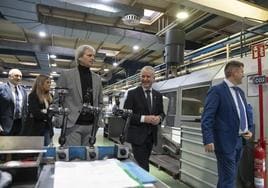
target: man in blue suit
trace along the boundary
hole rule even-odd
[[[204,146],[206,152],[215,152],[217,160],[218,172],[218,181],[217,188],[235,188],[237,171],[243,148],[242,139],[248,140],[252,137],[253,123],[253,116],[251,107],[247,104],[244,92],[236,86],[242,83],[242,79],[244,75],[243,67],[244,68],[243,62],[235,61],[231,61],[226,64],[224,71],[225,73],[225,78],[223,82],[212,87],[208,92],[202,117],[201,125],[202,129]]]
[[[27,114],[27,95],[26,91],[23,87],[19,85],[21,81],[22,77],[22,74],[20,70],[16,69],[11,69],[9,72],[8,78],[8,82],[0,86],[0,135],[9,136],[15,136],[20,135],[22,127],[22,124]]]

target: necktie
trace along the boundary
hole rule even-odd
[[[243,103],[239,95],[238,87],[233,87],[233,88],[235,91],[238,105],[240,113],[240,127],[243,132],[246,128],[246,115],[243,105]]]
[[[146,99],[149,111],[150,115],[152,111],[152,105],[150,93],[152,91],[149,90],[144,91],[146,92]]]
[[[18,119],[20,116],[20,101],[18,89],[19,88],[15,87],[15,119]]]

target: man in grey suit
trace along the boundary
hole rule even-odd
[[[12,69],[9,71],[8,78],[8,82],[1,85],[0,88],[0,135],[7,136],[16,136],[20,135],[24,120],[25,120],[27,113],[27,95],[26,91],[20,84],[22,78],[22,74],[20,70],[16,69]]]
[[[70,146],[85,146],[89,145],[89,140],[91,132],[94,119],[94,115],[87,113],[82,113],[83,103],[89,103],[93,106],[98,107],[102,107],[103,100],[102,91],[102,85],[100,76],[89,70],[94,62],[95,58],[95,50],[92,46],[88,45],[82,45],[77,48],[75,54],[75,59],[78,65],[77,67],[61,73],[61,75],[57,83],[57,87],[68,88],[68,92],[66,95],[64,103],[64,107],[69,109],[69,114],[67,120],[66,141],[65,145]],[[58,95],[55,96],[55,101],[59,100],[58,99]]]

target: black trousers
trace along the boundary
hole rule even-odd
[[[7,135],[12,136],[19,136],[21,132],[22,126],[22,119],[15,119],[13,122],[13,123],[10,133]]]
[[[149,160],[153,145],[153,137],[151,133],[150,135],[148,135],[145,141],[142,145],[138,145],[132,144],[132,151],[135,159],[139,166],[143,168],[144,169],[149,172]]]

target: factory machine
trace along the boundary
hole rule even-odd
[[[68,94],[68,90],[63,88],[58,89],[59,99],[58,105],[53,105],[49,108],[49,112],[54,116],[61,117],[61,131],[59,139],[60,147],[43,147],[43,137],[26,137],[22,136],[10,137],[0,137],[0,185],[3,187],[12,181],[14,185],[22,185],[25,187],[36,187],[40,188],[61,187],[73,187],[74,184],[81,186],[92,187],[98,186],[99,187],[107,187],[108,183],[112,187],[135,187],[144,184],[154,185],[157,187],[166,187],[163,183],[159,181],[141,168],[133,162],[129,160],[129,150],[128,146],[124,145],[125,140],[125,136],[131,115],[131,111],[114,108],[112,113],[116,116],[124,117],[126,121],[119,138],[120,143],[113,146],[94,146],[96,139],[96,134],[98,126],[98,118],[94,118],[93,126],[89,142],[89,146],[75,146],[65,147],[66,135],[66,121],[69,111],[68,109],[64,108],[64,99],[66,94]],[[85,103],[81,112],[86,112],[93,113],[95,117],[99,117],[103,110]],[[122,177],[122,181],[117,179]],[[9,176],[4,175],[9,174]]]
[[[203,146],[202,136],[200,123],[203,107],[207,92],[210,87],[223,81],[224,77],[224,71],[225,63],[231,60],[237,60],[244,63],[244,74],[243,83],[239,87],[245,91],[247,102],[253,107],[254,115],[255,132],[254,137],[245,147],[238,174],[238,183],[237,187],[241,188],[248,187],[254,187],[254,146],[263,135],[267,137],[268,133],[267,125],[268,119],[267,115],[263,117],[264,126],[262,134],[261,132],[260,113],[268,114],[268,87],[267,82],[268,73],[267,50],[264,49],[267,44],[267,37],[260,41],[252,41],[252,44],[259,45],[258,42],[264,47],[261,58],[254,58],[254,54],[249,52],[245,56],[238,53],[226,58],[220,58],[216,60],[212,60],[208,63],[187,69],[187,74],[174,78],[155,83],[153,87],[161,92],[165,96],[169,98],[169,102],[166,119],[166,123],[162,126],[161,133],[159,137],[161,141],[155,151],[162,155],[151,157],[151,162],[172,173],[175,171],[172,167],[176,166],[176,169],[179,174],[179,179],[191,186],[201,188],[216,187],[218,178],[216,159],[214,153],[206,153]],[[260,99],[258,85],[262,83],[263,108],[263,112],[259,109]],[[260,65],[262,68],[262,75],[259,74]],[[267,150],[266,152],[266,162],[267,160]],[[258,65],[258,61],[262,62]]]

